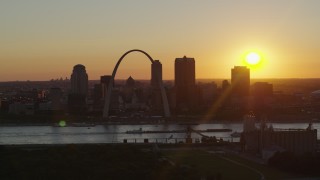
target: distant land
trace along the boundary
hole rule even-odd
[[[251,84],[254,84],[256,82],[267,82],[273,84],[273,89],[275,93],[309,93],[320,89],[320,78],[264,78],[260,79],[251,79]],[[22,86],[45,89],[53,87],[58,82],[60,82],[67,85],[70,84],[69,81],[52,80],[44,81],[35,81],[29,80],[31,81],[14,81],[0,82],[0,91],[5,87],[17,87],[17,85]],[[223,80],[228,80],[231,84],[231,80],[227,78],[228,79],[196,79],[197,83],[211,83],[213,82],[217,84],[218,88],[222,86],[221,85]],[[169,87],[174,85],[174,80],[163,80],[164,84]],[[89,88],[96,84],[100,83],[100,80],[89,80]],[[134,79],[143,84],[147,84],[151,80],[145,79]],[[116,79],[115,84],[124,84],[127,79]]]

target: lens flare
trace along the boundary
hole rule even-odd
[[[59,126],[61,127],[65,127],[66,125],[66,121],[62,120],[59,121]]]

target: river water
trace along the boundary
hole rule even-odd
[[[97,125],[93,127],[65,127],[43,126],[0,126],[0,145],[19,144],[67,144],[90,143],[122,143],[125,138],[129,144],[135,142],[139,143],[144,142],[144,139],[148,139],[149,142],[177,143],[178,142],[183,141],[187,134],[183,133],[154,133],[152,134],[146,133],[128,134],[127,131],[142,129],[142,131],[158,131],[179,130],[183,130],[187,128],[187,125],[169,124],[160,124],[156,125]],[[233,132],[242,132],[243,126],[241,123],[227,123],[225,124],[206,124],[192,125],[191,127],[196,130],[217,129],[232,129]],[[273,127],[285,129],[293,128],[298,129],[305,129],[308,127],[308,123],[272,123]],[[218,138],[222,138],[227,141],[239,142],[239,138],[231,138],[231,132],[205,132],[204,135],[211,136],[215,136]],[[320,123],[314,123],[313,127],[319,131],[320,129]],[[201,136],[195,133],[191,133],[193,139],[201,138]],[[318,133],[317,138],[320,139],[320,134]]]

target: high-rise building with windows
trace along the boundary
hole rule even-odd
[[[239,97],[246,97],[250,95],[250,69],[245,66],[235,66],[231,71],[231,80],[232,92],[234,96]]]
[[[86,72],[85,66],[80,64],[73,66],[73,71],[71,77],[71,93],[74,94],[78,94],[85,95],[85,97],[88,93],[88,76]]]

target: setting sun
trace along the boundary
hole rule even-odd
[[[247,64],[248,63],[250,65],[255,65],[259,63],[261,59],[259,54],[258,54],[254,52],[250,52],[249,55],[248,53],[245,59]]]

